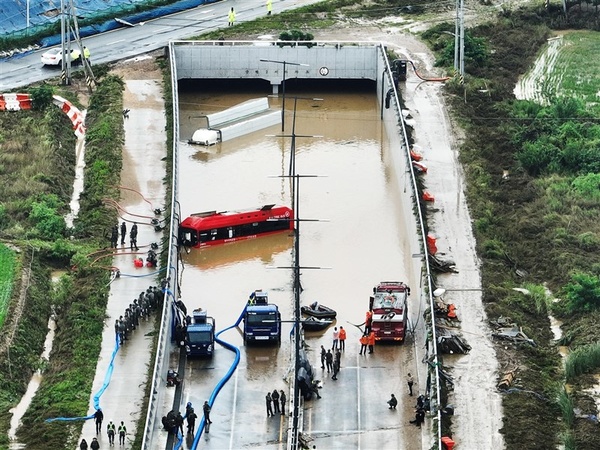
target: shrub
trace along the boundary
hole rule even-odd
[[[36,88],[30,88],[29,92],[32,102],[32,108],[36,110],[42,110],[51,105],[52,105],[53,95],[53,88],[45,83],[40,86]]]
[[[571,280],[563,289],[565,294],[566,308],[569,312],[576,312],[589,311],[596,309],[600,306],[600,280],[597,276],[583,273],[576,273],[571,276]]]
[[[589,373],[600,367],[600,343],[596,343],[577,348],[569,354],[565,363],[565,373],[567,382],[573,382],[576,377],[582,374]]]

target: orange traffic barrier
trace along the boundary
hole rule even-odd
[[[434,255],[436,254],[438,250],[436,244],[436,238],[430,235],[427,235],[426,239],[427,247],[429,254]]]
[[[427,191],[424,191],[422,195],[422,199],[425,201],[434,202],[435,200],[433,195]]]
[[[410,150],[410,155],[412,160],[417,162],[422,160],[423,159],[422,155],[418,153],[413,150]]]
[[[412,161],[412,164],[415,170],[419,173],[427,173],[428,167],[421,163],[416,161]]]

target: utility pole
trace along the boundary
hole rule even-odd
[[[65,20],[65,7],[64,0],[61,0],[60,6],[61,22],[61,55],[62,53],[61,62],[61,79],[64,85],[69,84],[67,81],[66,62],[64,57],[66,49],[65,46],[65,31],[66,27]]]
[[[87,87],[90,94],[92,93],[92,84],[95,84],[96,82],[89,60],[85,56],[84,47],[82,43],[79,31],[77,16],[73,1],[74,0],[70,0],[70,7],[71,15],[73,18],[73,29],[71,29],[69,24],[69,36],[72,32],[77,44],[79,49],[81,62],[84,70],[86,82]],[[70,56],[70,47],[69,49],[69,54]],[[69,64],[71,58],[69,57]]]
[[[464,77],[465,73],[464,68],[464,50],[465,52],[464,45],[464,0],[460,0],[460,59],[459,71],[461,78],[461,82],[464,83]]]
[[[455,29],[454,36],[455,40],[454,49],[454,69],[455,73],[454,76],[457,76],[459,69],[459,48],[460,44],[459,39],[459,32],[460,28],[459,23],[459,10],[460,6],[459,2],[462,0],[456,0],[456,8]]]

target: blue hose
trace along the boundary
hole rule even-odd
[[[232,325],[218,332],[215,337],[216,342],[217,342],[224,347],[236,353],[236,357],[225,376],[219,381],[213,390],[208,401],[210,407],[212,408],[217,395],[225,384],[231,377],[238,365],[240,360],[240,349],[218,338],[222,333],[238,326],[242,320],[246,311],[246,307],[245,306],[242,312],[236,322]],[[202,415],[198,431],[195,435],[191,448],[192,450],[196,450],[205,427],[205,419]],[[179,450],[184,437],[175,445],[174,450]]]
[[[103,384],[99,391],[95,394],[93,398],[94,402],[94,409],[96,410],[100,409],[99,401],[101,397],[107,388],[110,382],[114,368],[114,361],[120,347],[119,338],[115,333],[115,347],[112,354],[111,359],[106,372]],[[65,421],[69,421],[86,420],[94,418],[94,414],[82,417],[71,417],[73,418],[62,417],[46,419],[45,422]]]

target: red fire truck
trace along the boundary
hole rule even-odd
[[[404,282],[387,281],[383,281],[373,288],[373,294],[370,298],[370,309],[372,312],[372,330],[377,341],[393,341],[404,342],[407,324],[408,306],[407,300],[410,293],[410,289]]]

